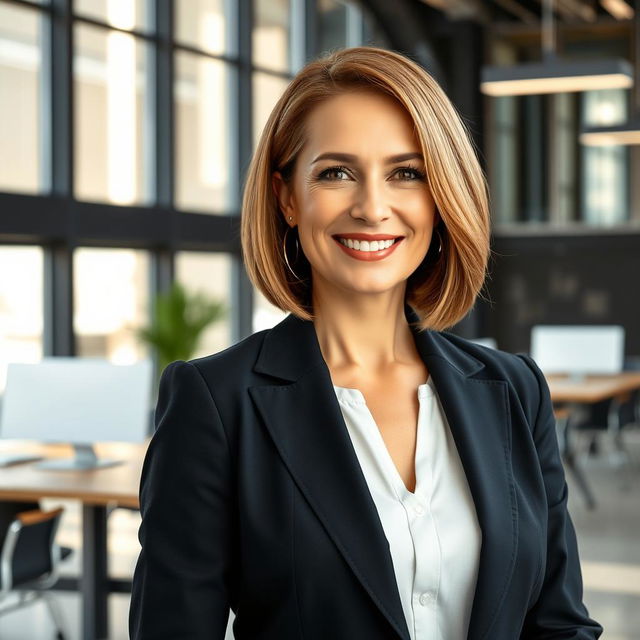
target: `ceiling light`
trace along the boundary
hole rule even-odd
[[[611,14],[615,18],[619,20],[624,19],[629,19],[633,18],[634,10],[625,0],[600,0],[601,6]]]
[[[543,8],[542,45],[543,61],[539,63],[528,63],[509,66],[485,66],[482,70],[480,88],[485,95],[497,96],[575,92],[600,89],[627,88],[633,86],[633,67],[624,59],[608,59],[571,61],[559,59],[555,52],[555,34],[553,20],[552,0],[545,0]]]
[[[487,95],[497,96],[573,92],[599,89],[628,88],[633,85],[633,66],[623,59],[609,59],[590,61],[564,61],[555,59],[549,62],[522,64],[516,66],[498,67],[485,67],[482,71],[481,91]]]

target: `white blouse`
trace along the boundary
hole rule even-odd
[[[386,445],[360,390],[333,385],[348,430],[389,544],[399,592],[411,640],[466,640],[476,583],[482,534],[477,519],[474,505],[455,443],[430,376],[428,381],[418,387],[419,407],[415,461],[416,481],[415,494],[407,489],[388,451]]]

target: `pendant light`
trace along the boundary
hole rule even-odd
[[[640,144],[640,6],[635,9],[633,34],[634,52],[634,67],[635,79],[632,97],[632,118],[626,123],[619,125],[604,127],[587,127],[582,129],[580,135],[580,142],[586,145],[593,146],[616,145],[635,145]]]
[[[633,85],[633,69],[628,61],[616,58],[595,60],[571,61],[558,58],[555,51],[555,34],[553,12],[553,0],[544,0],[543,9],[542,42],[542,63],[526,63],[510,66],[486,66],[482,68],[480,89],[482,93],[492,96],[505,96],[585,91],[598,89],[627,88]]]

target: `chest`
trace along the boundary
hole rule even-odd
[[[376,383],[352,380],[348,384],[340,385],[360,389],[366,401],[366,410],[370,413],[380,433],[390,457],[407,489],[414,493],[416,484],[415,460],[417,439],[417,428],[420,405],[418,394],[418,386],[427,380],[427,372],[423,369],[416,372],[409,381],[399,382],[387,381]]]

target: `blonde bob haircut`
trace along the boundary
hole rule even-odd
[[[272,186],[272,173],[280,170],[286,183],[292,179],[297,158],[305,143],[305,120],[314,106],[345,91],[374,90],[393,96],[411,116],[426,164],[427,181],[440,217],[424,260],[407,280],[405,299],[420,317],[420,329],[444,330],[460,321],[472,307],[483,285],[490,252],[490,222],[486,180],[475,153],[470,135],[452,103],[432,76],[414,61],[396,52],[375,47],[362,46],[335,50],[307,64],[290,82],[269,116],[248,169],[244,187],[241,216],[241,241],[243,258],[250,280],[270,303],[305,320],[313,320],[310,265],[300,246],[299,255],[287,245],[288,261],[299,278],[294,278],[285,261],[284,243],[297,233],[293,228],[285,239],[288,228]]]

